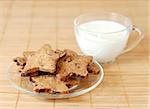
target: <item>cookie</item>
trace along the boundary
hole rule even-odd
[[[53,76],[38,76],[34,77],[31,77],[31,81],[34,82],[35,86],[33,89],[34,92],[43,93],[52,93],[50,94],[57,93],[69,93],[69,90],[65,83],[57,79]]]
[[[68,54],[67,52],[69,51],[65,51],[66,53],[66,55],[58,61],[57,70],[56,72],[57,76],[56,74],[57,78],[58,78],[63,81],[65,81],[66,77],[71,76],[73,75],[78,76],[84,77],[87,76],[88,72],[87,70],[87,66],[92,62],[92,58],[91,56],[87,56],[77,55],[77,54],[73,52],[69,52],[71,51],[70,49]]]
[[[52,50],[51,46],[47,44],[45,44],[45,45],[40,48],[40,49],[30,56],[28,58],[26,64],[24,68],[24,73],[31,73],[35,72],[40,71],[46,72],[53,73],[56,71],[56,64],[59,58],[63,56],[64,55],[66,54],[62,51],[59,51],[59,53],[57,49],[57,51]]]
[[[89,73],[96,74],[98,74],[100,71],[100,69],[98,65],[94,63],[91,63],[88,67],[87,69]]]

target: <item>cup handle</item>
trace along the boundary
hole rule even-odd
[[[143,31],[134,25],[133,24],[132,31],[134,31],[138,32],[139,36],[138,34],[139,38],[132,43],[134,44],[132,44],[124,50],[121,54],[123,54],[130,51],[136,47],[141,41],[144,37],[144,35]]]

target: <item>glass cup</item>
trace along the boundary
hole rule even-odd
[[[129,51],[130,51],[138,45],[143,38],[144,37],[143,33],[138,27],[134,26],[129,18],[120,14],[114,13],[89,13],[91,14],[87,14],[81,15],[74,20],[74,28],[77,42],[81,51],[86,55],[92,55],[98,62],[103,63],[113,62],[118,56]],[[100,20],[108,21],[112,21],[120,24],[124,26],[125,27],[124,29],[120,29],[116,31],[108,32],[101,32],[93,31],[93,29],[89,30],[91,29],[84,28],[81,26],[80,25],[93,21],[102,21]],[[132,31],[136,31],[139,34],[137,39],[133,41],[131,45],[127,46],[128,39]]]

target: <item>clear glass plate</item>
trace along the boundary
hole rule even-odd
[[[10,82],[15,88],[24,92],[30,94],[34,96],[41,97],[43,97],[47,99],[53,99],[68,98],[78,96],[88,92],[92,90],[98,86],[102,81],[104,76],[103,68],[102,67],[99,63],[95,61],[95,63],[99,66],[100,70],[100,73],[97,75],[89,74],[89,76],[85,79],[79,79],[80,83],[79,85],[74,87],[70,89],[70,93],[66,94],[58,94],[60,93],[54,94],[40,93],[36,93],[32,90],[34,86],[33,85],[30,81],[28,77],[21,77],[19,72],[17,72],[17,67],[15,63],[11,63],[8,69],[8,76],[7,76]]]

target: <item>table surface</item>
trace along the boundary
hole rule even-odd
[[[149,79],[150,76],[148,68],[148,4],[149,6],[148,0],[0,0],[0,109],[79,109],[83,108],[90,109],[150,109],[150,103],[148,99],[150,94]],[[140,44],[140,45],[130,52],[123,55],[117,58],[115,62],[111,64],[107,64],[103,65],[105,73],[105,77],[103,82],[97,88],[90,92],[78,97],[68,99],[56,100],[48,100],[38,99],[34,97],[23,92],[17,90],[9,83],[6,75],[7,73],[7,68],[10,62],[12,62],[13,57],[20,55],[24,50],[34,50],[38,48],[45,43],[49,43],[55,48],[61,48],[59,49],[68,48],[80,52],[79,48],[76,43],[73,28],[73,19],[77,16],[83,13],[94,12],[99,12],[101,11],[106,11],[117,12],[126,15],[132,19],[133,24],[137,25],[143,29],[145,34],[145,38]],[[134,33],[131,35],[135,36],[138,34]],[[134,39],[130,39],[131,43]]]

